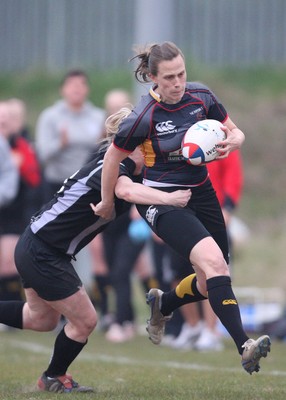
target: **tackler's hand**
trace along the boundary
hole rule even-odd
[[[109,220],[113,219],[115,214],[114,203],[103,203],[102,201],[97,204],[96,205],[91,203],[90,202],[90,206],[95,214],[99,216],[104,219]]]

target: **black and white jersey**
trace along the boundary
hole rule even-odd
[[[95,155],[93,160],[66,180],[61,188],[55,195],[53,199],[48,203],[36,214],[31,218],[31,230],[46,243],[63,253],[70,255],[75,255],[95,237],[110,222],[95,215],[90,206],[90,202],[96,204],[101,201],[101,177],[103,162],[104,152]],[[135,168],[135,163],[128,158],[120,164],[120,171],[119,175],[126,175],[131,178]],[[115,198],[115,212],[112,219],[126,211],[130,208],[130,204],[122,200]]]
[[[176,104],[167,104],[162,102],[154,90],[156,88],[151,89],[148,95],[143,96],[140,102],[128,117],[123,120],[119,127],[119,130],[114,140],[114,145],[118,148],[125,151],[132,151],[140,144],[144,153],[145,165],[143,175],[144,179],[158,184],[154,186],[168,186],[172,185],[193,186],[201,184],[207,177],[207,170],[205,166],[194,166],[187,163],[183,158],[181,152],[181,144],[184,134],[192,125],[198,121],[208,119],[215,119],[223,123],[227,118],[227,113],[225,109],[214,94],[207,87],[200,83],[186,83],[185,93],[180,102]]]

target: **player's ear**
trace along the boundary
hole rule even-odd
[[[150,73],[148,75],[149,79],[153,81],[153,83],[157,84],[158,82],[158,80],[156,76]]]

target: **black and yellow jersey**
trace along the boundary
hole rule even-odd
[[[114,139],[114,145],[124,151],[132,151],[140,144],[144,155],[145,165],[143,175],[144,183],[151,186],[195,186],[204,182],[207,177],[207,170],[205,166],[192,166],[183,159],[181,152],[181,143],[184,135],[188,128],[198,121],[206,119],[215,119],[223,123],[227,118],[227,112],[216,96],[204,85],[200,83],[188,82],[186,86],[185,93],[180,102],[176,104],[167,104],[161,101],[155,91],[157,87],[151,88],[149,94],[142,96],[141,100],[128,117],[122,121],[117,134]]]

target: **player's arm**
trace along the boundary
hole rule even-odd
[[[171,205],[181,207],[185,207],[190,199],[191,195],[191,189],[183,190],[178,190],[170,193],[159,190],[146,186],[142,184],[133,182],[128,176],[123,175],[118,178],[115,188],[115,193],[117,197],[131,203],[142,204],[150,204],[167,205]]]
[[[232,120],[228,117],[224,123],[224,128],[222,128],[225,132],[227,136],[225,140],[217,144],[222,146],[221,148],[217,148],[218,153],[221,153],[219,154],[221,155],[216,158],[219,159],[226,158],[229,154],[231,152],[241,147],[245,139],[245,136],[243,132],[236,126]]]
[[[112,215],[113,210],[114,206],[114,193],[119,173],[119,166],[120,162],[126,158],[130,154],[119,150],[112,144],[108,149],[105,155],[104,160],[102,171],[101,186],[101,193],[102,201],[96,205],[93,209],[94,213],[105,219],[109,219]]]

